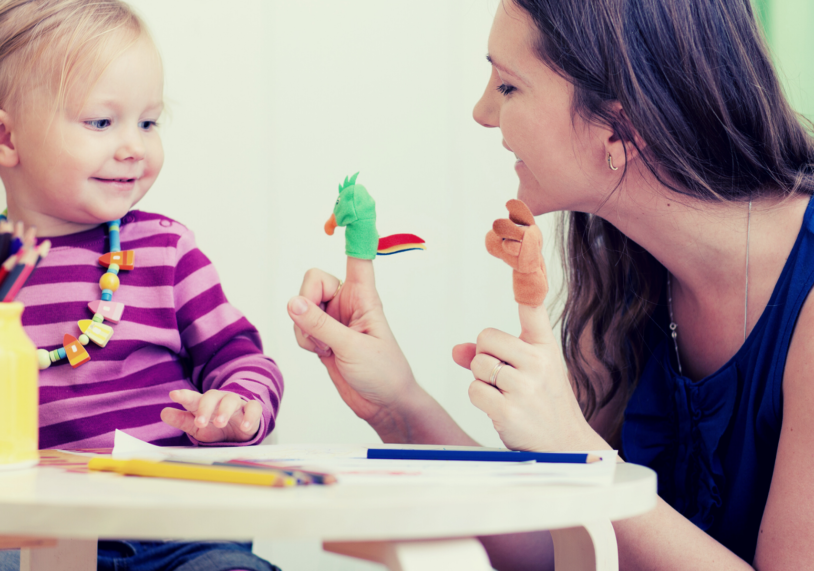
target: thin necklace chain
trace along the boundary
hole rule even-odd
[[[748,206],[746,248],[745,275],[744,317],[743,341],[746,342],[748,321],[748,297],[749,275],[749,255],[750,233],[751,219],[752,201],[750,200]],[[674,318],[672,298],[671,275],[668,270],[667,277],[667,284],[668,306],[670,322],[669,328],[670,328],[674,346],[679,375],[683,375],[677,339],[677,325]]]

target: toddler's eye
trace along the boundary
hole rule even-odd
[[[497,90],[504,95],[507,95],[512,92],[515,91],[516,88],[512,86],[505,84],[498,85]]]
[[[103,130],[111,125],[111,121],[108,119],[97,119],[95,120],[85,121],[85,124],[94,129],[99,130]]]
[[[147,120],[139,123],[139,127],[144,130],[148,131],[158,126],[157,122],[152,120]]]

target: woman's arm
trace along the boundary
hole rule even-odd
[[[325,366],[341,397],[358,416],[369,423],[384,441],[390,443],[477,445],[418,383],[385,318],[381,301],[376,290],[372,261],[348,257],[345,281],[338,293],[339,279],[315,268],[306,273],[299,295],[288,302],[288,311],[295,325],[295,333],[300,346],[317,354]]]
[[[751,570],[752,567],[688,520],[659,498],[655,509],[645,514],[613,523],[617,538],[620,569],[631,570],[646,570],[657,569],[667,571],[739,571]]]
[[[405,444],[439,444],[461,446],[479,446],[452,418],[446,410],[430,395],[413,380],[414,384],[402,396],[396,406],[383,410],[370,423],[383,442]]]
[[[780,569],[814,569],[814,426],[811,421],[814,408],[814,312],[814,296],[809,296],[800,314],[789,349],[783,380],[783,418],[780,438],[770,490],[760,529],[754,564],[761,571]]]

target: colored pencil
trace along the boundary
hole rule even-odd
[[[331,474],[298,469],[294,469],[288,466],[284,466],[260,461],[241,460],[237,459],[226,462],[216,462],[212,465],[221,466],[236,466],[261,470],[274,470],[282,472],[297,479],[299,483],[307,484],[330,485],[337,482],[337,478]]]
[[[0,264],[6,260],[9,256],[12,237],[11,228],[11,224],[6,220],[0,220]]]
[[[444,450],[422,449],[380,449],[370,448],[367,454],[368,459],[438,460],[469,461],[508,462],[523,462],[534,461],[544,463],[592,463],[602,460],[598,455],[583,453],[567,453],[488,450]]]
[[[26,250],[17,262],[14,267],[4,279],[0,285],[0,301],[5,302],[13,301],[14,297],[19,290],[28,278],[33,269],[37,259],[37,253],[36,249]]]
[[[36,266],[48,253],[50,249],[50,241],[46,240],[37,248],[25,251],[25,252],[8,276],[2,282],[0,286],[0,300],[7,302],[13,301],[20,290],[25,284]]]
[[[36,245],[36,228],[31,227],[25,232],[21,241],[22,247],[10,255],[8,259],[4,262],[0,268],[0,283],[4,282],[9,273],[13,270],[16,264],[19,263],[26,251],[30,249],[34,249]],[[21,233],[22,235],[22,223],[17,223]]]
[[[290,487],[296,485],[294,478],[282,475],[276,472],[214,466],[168,461],[160,462],[141,460],[116,460],[109,458],[94,458],[89,461],[88,468],[93,471],[110,471],[127,475],[213,482],[255,485],[270,487]]]
[[[10,245],[9,255],[13,255],[17,253],[23,245],[23,240],[24,226],[22,222],[18,221],[14,226],[11,244]]]
[[[0,283],[4,282],[6,278],[9,274],[14,268],[17,263],[18,259],[18,255],[12,255],[7,259],[5,260],[0,268]]]

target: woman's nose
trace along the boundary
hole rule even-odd
[[[473,117],[476,122],[485,127],[492,128],[499,126],[499,102],[497,98],[499,95],[497,91],[493,86],[497,75],[493,72],[483,94],[473,109]]]

